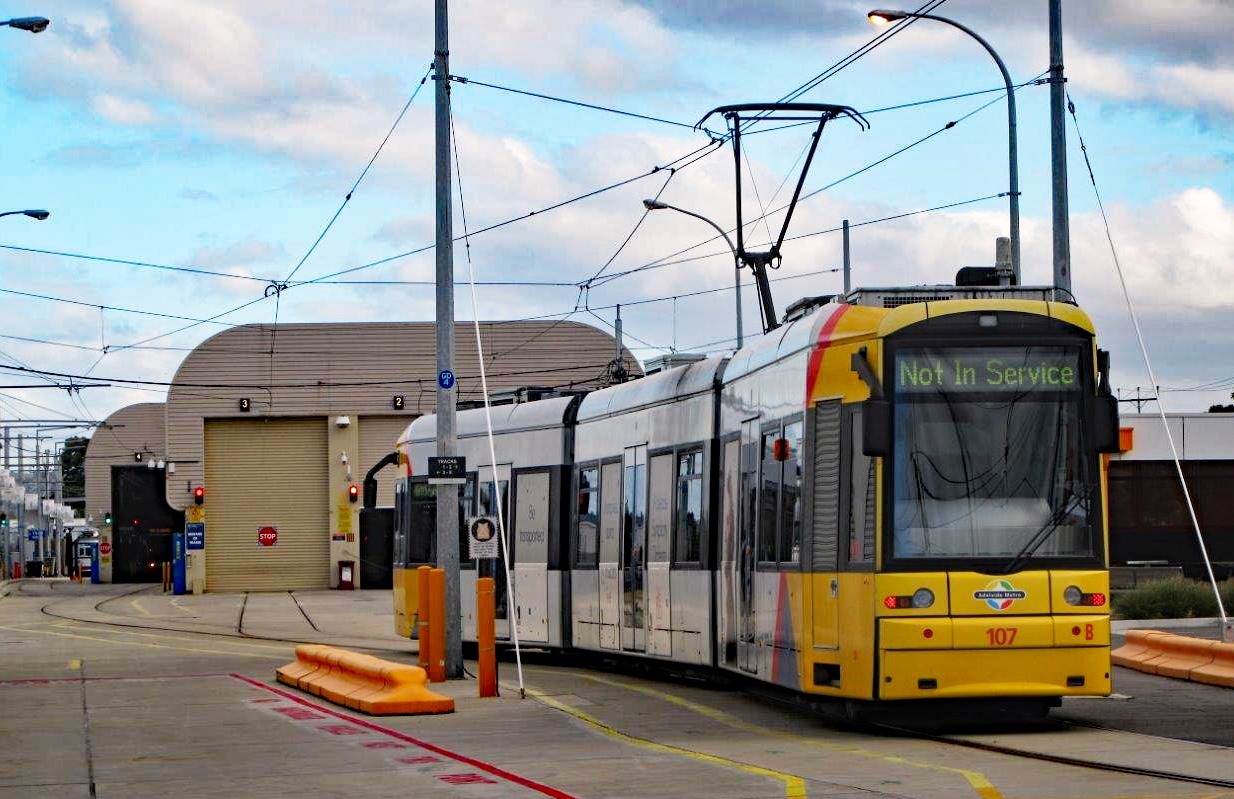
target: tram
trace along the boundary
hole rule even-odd
[[[461,520],[505,506],[516,606],[499,613],[498,640],[508,640],[512,621],[525,644],[723,671],[809,695],[867,702],[943,699],[1023,700],[1045,709],[1067,696],[1110,693],[1105,453],[1117,450],[1117,405],[1109,389],[1108,356],[1098,349],[1087,314],[1046,288],[937,286],[864,290],[796,303],[782,325],[726,357],[708,358],[590,393],[493,408],[496,464],[489,453],[483,409],[458,413],[459,451],[473,469],[460,501]],[[406,636],[415,616],[414,566],[433,560],[435,498],[423,476],[434,448],[435,418],[414,420],[397,444],[404,471],[396,493],[396,626]],[[463,638],[474,641],[474,563],[463,564]]]

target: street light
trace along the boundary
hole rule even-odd
[[[723,238],[729,247],[734,257],[735,273],[737,349],[741,349],[743,343],[741,283],[741,265],[736,248],[728,234],[715,222],[699,214],[654,199],[643,199],[643,205],[649,211],[668,209],[696,218],[712,226]]]
[[[47,219],[50,216],[50,212],[40,209],[27,209],[29,210],[12,211],[0,213],[0,217],[12,215],[24,215],[40,221]]]
[[[1021,270],[1020,263],[1018,160],[1016,110],[1014,89],[1006,66],[994,49],[984,39],[971,29],[951,19],[935,15],[894,10],[876,9],[867,13],[868,20],[878,28],[895,21],[911,18],[934,20],[951,26],[964,32],[980,43],[997,64],[1005,83],[1008,109],[1008,135],[1011,255],[1012,268],[1016,284],[1020,283]]]
[[[50,21],[43,17],[19,17],[0,22],[0,26],[6,26],[35,33],[39,33],[43,31],[50,25]]]

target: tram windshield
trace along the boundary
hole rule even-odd
[[[1008,346],[901,349],[895,354],[892,559],[990,559],[1018,568],[1030,559],[1093,557],[1096,483],[1093,457],[1084,444],[1082,425],[1086,392],[1078,347]]]

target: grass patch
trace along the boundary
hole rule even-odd
[[[1141,586],[1113,596],[1113,611],[1117,617],[1125,619],[1166,619],[1214,617],[1218,615],[1217,602],[1209,583],[1181,578],[1174,578]],[[1227,613],[1234,611],[1234,581],[1229,580],[1218,584]]]

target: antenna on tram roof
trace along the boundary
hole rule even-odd
[[[734,152],[736,175],[737,256],[741,264],[751,268],[759,296],[765,332],[776,329],[779,325],[767,275],[767,268],[777,269],[782,257],[780,251],[807,175],[827,122],[839,117],[851,118],[863,131],[869,129],[869,123],[857,110],[847,106],[818,103],[789,102],[785,103],[746,103],[717,107],[704,116],[694,128],[700,129],[709,118],[720,113],[726,120]],[[767,119],[785,122],[817,122],[807,154],[779,233],[769,250],[752,252],[745,249],[742,201],[742,163],[741,138],[742,125]]]

